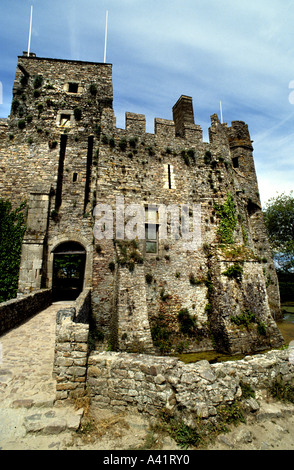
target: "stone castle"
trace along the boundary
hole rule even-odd
[[[204,142],[201,126],[195,124],[192,98],[182,95],[172,109],[173,120],[155,119],[154,134],[146,133],[145,115],[126,112],[125,129],[117,129],[113,106],[112,68],[110,64],[42,58],[24,52],[18,59],[13,91],[13,99],[9,118],[0,120],[0,197],[11,200],[14,205],[27,200],[26,232],[23,241],[19,279],[19,296],[46,288],[52,289],[54,299],[75,299],[85,288],[91,288],[92,332],[98,349],[166,354],[214,349],[232,354],[256,352],[280,346],[284,342],[275,321],[281,318],[279,287],[264,224],[253,157],[253,147],[247,125],[241,121],[233,121],[230,127],[220,122],[216,114],[212,116],[208,143]],[[198,245],[189,247],[179,230],[178,236],[171,236],[174,222],[167,211],[166,238],[161,237],[160,207],[189,207],[188,212],[178,210],[182,222],[185,215],[191,229],[195,220],[193,208],[197,207]],[[133,204],[140,205],[146,218],[146,236],[129,239],[115,227],[118,217],[118,200],[128,207]],[[94,226],[99,218],[94,209],[101,204],[113,208],[113,237],[94,237]],[[64,275],[66,262],[76,267],[69,277]]]

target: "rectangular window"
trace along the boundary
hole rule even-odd
[[[68,86],[68,92],[73,93],[78,93],[78,87],[79,87],[78,83],[69,83]]]
[[[145,242],[146,249],[146,253],[155,254],[158,252],[158,226],[159,228],[158,221],[158,208],[154,206],[149,206],[145,208],[145,236],[146,244]]]
[[[171,166],[172,165],[168,164],[168,181],[169,189],[173,188],[172,187],[171,178]]]
[[[239,159],[240,158],[236,157],[234,158],[233,159],[233,167],[235,168],[239,168]]]
[[[69,114],[61,114],[60,119],[60,126],[63,127],[70,127],[71,117],[71,115]]]

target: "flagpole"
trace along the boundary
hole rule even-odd
[[[221,124],[223,124],[223,118],[222,107],[222,103],[220,100],[220,105],[221,119]]]
[[[108,9],[106,12],[106,21],[105,36],[105,40],[104,55],[104,63],[106,63],[106,57],[107,41],[107,36],[108,20]]]
[[[33,10],[33,6],[31,6],[30,22],[29,35],[28,46],[28,50],[27,54],[29,58],[30,52],[31,40],[32,26],[32,22]]]

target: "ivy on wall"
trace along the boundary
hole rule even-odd
[[[17,293],[21,250],[22,243],[26,227],[24,221],[24,210],[26,203],[19,204],[21,205],[14,210],[13,210],[10,202],[0,198],[0,302],[6,301],[16,297]]]
[[[220,243],[230,244],[234,244],[233,235],[237,225],[236,208],[232,195],[228,192],[226,202],[221,205],[215,204],[215,209],[220,220],[220,224],[218,230],[218,234],[220,238]]]

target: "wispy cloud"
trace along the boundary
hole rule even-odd
[[[294,53],[293,31],[294,15],[294,0],[249,0],[245,2],[210,0],[163,0],[159,2],[154,0],[65,0],[13,0],[14,9],[9,2],[2,2],[1,14],[4,19],[0,32],[1,50],[0,80],[3,84],[3,103],[0,107],[0,117],[8,116],[17,56],[26,48],[28,35],[30,5],[34,4],[32,50],[41,56],[97,61],[103,61],[105,22],[105,12],[109,9],[107,61],[113,63],[114,97],[114,108],[119,126],[123,128],[125,111],[132,111],[146,114],[148,131],[153,132],[154,117],[172,118],[172,106],[181,94],[187,94],[193,97],[196,121],[203,127],[205,137],[210,123],[210,115],[219,111],[219,101],[223,102],[224,121],[241,120],[247,122],[254,141],[256,165],[262,197],[266,198],[272,188],[288,187],[293,179],[292,155],[294,150],[292,128],[294,109],[289,100],[289,82],[294,79],[293,59]]]

